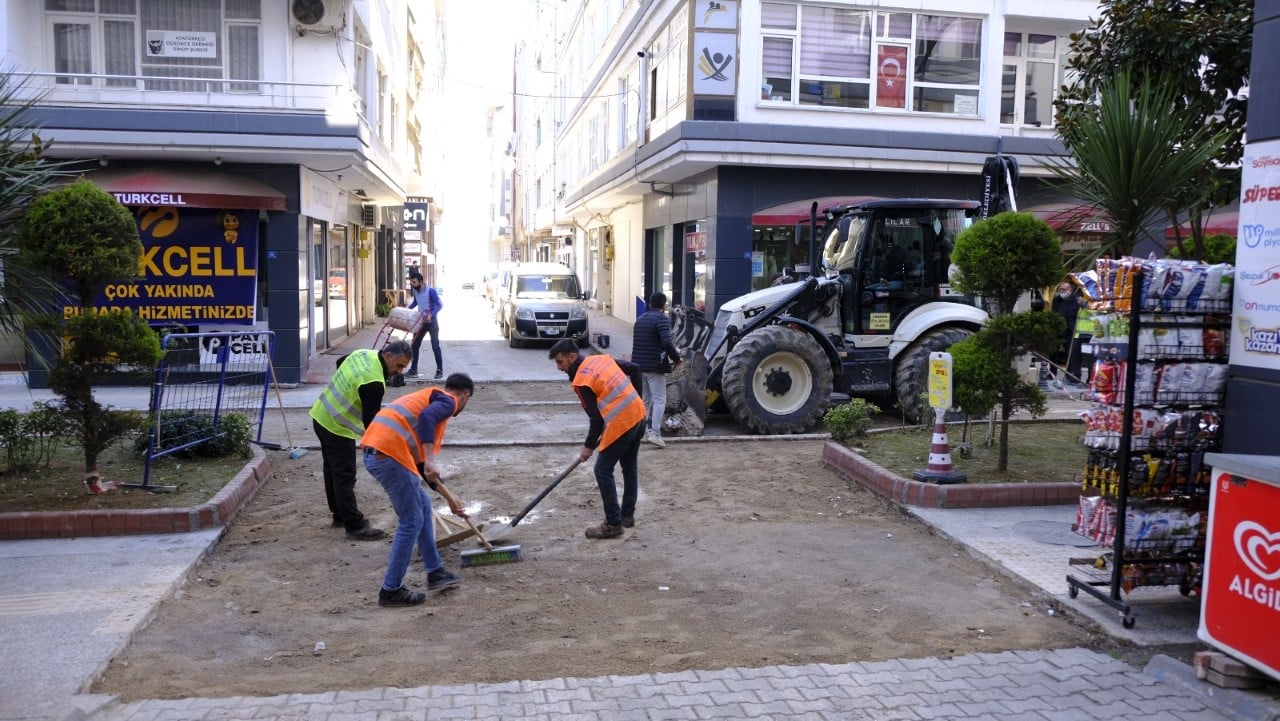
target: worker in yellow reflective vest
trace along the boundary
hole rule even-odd
[[[318,438],[323,461],[323,477],[328,504],[332,515],[332,527],[345,527],[348,538],[355,540],[378,540],[386,536],[383,530],[373,527],[359,510],[354,489],[356,481],[356,442],[381,409],[387,381],[404,370],[412,360],[412,350],[408,341],[392,341],[381,350],[360,349],[340,358],[333,376],[310,409],[314,432]]]
[[[644,382],[639,366],[627,361],[617,360],[608,355],[581,356],[574,341],[563,338],[550,349],[549,356],[560,370],[566,373],[589,419],[589,429],[578,459],[585,463],[598,448],[594,471],[601,496],[605,520],[601,525],[587,528],[584,535],[591,539],[617,538],[623,535],[623,529],[633,527],[638,491],[638,453],[645,431],[646,414],[640,390]],[[619,505],[613,468],[620,464],[623,480],[623,497]]]

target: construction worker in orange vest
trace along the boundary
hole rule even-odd
[[[411,393],[383,407],[368,426],[360,440],[366,468],[384,488],[398,516],[398,525],[391,544],[388,566],[378,598],[379,606],[405,606],[422,604],[426,598],[424,593],[409,590],[402,584],[416,544],[427,574],[428,590],[440,590],[461,584],[461,578],[445,569],[436,546],[431,502],[420,481],[443,495],[455,515],[466,517],[462,504],[440,482],[440,471],[436,462],[448,420],[463,412],[474,390],[472,378],[460,372],[447,377],[443,388],[431,387]]]
[[[586,529],[585,534],[590,540],[621,537],[624,529],[635,525],[634,515],[638,492],[638,453],[645,431],[646,414],[640,391],[644,381],[638,365],[606,355],[581,356],[574,341],[563,338],[550,349],[549,358],[555,361],[556,367],[567,374],[590,421],[587,436],[578,458],[583,463],[598,449],[594,472],[601,495],[605,519],[603,523]],[[623,498],[619,505],[613,467],[620,464],[623,478]]]

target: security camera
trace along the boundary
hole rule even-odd
[[[638,57],[642,58],[646,57],[646,52],[642,50],[635,53]]]

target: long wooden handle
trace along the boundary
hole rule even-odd
[[[581,458],[575,458],[572,464],[561,473],[538,494],[509,524],[510,527],[514,527],[542,500],[565,478],[581,463]]]

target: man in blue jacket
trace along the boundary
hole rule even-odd
[[[644,399],[649,419],[649,428],[644,440],[658,447],[666,447],[661,432],[666,403],[667,374],[682,361],[672,339],[670,322],[665,312],[667,297],[663,292],[655,292],[649,299],[646,312],[637,319],[633,331],[632,361],[641,370],[645,385]]]
[[[439,339],[438,312],[443,307],[435,288],[426,285],[422,275],[414,269],[409,272],[410,289],[413,298],[408,308],[418,308],[423,317],[422,327],[415,333],[412,343],[412,362],[407,374],[412,377],[420,376],[418,366],[421,345],[425,336],[429,334],[436,367],[434,379],[443,379],[442,352]]]

